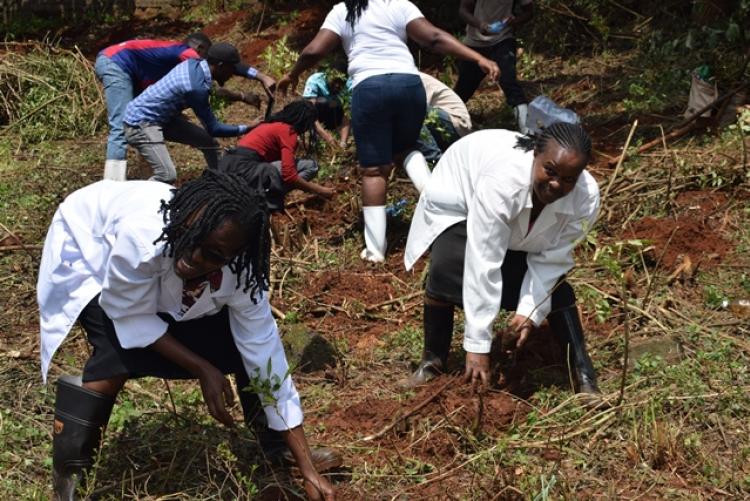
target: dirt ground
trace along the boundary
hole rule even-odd
[[[707,145],[695,145],[692,138],[625,162],[617,177],[610,162],[620,154],[633,118],[622,112],[615,72],[627,70],[628,53],[613,61],[602,55],[575,63],[548,57],[537,67],[519,65],[529,94],[544,93],[579,112],[592,136],[596,155],[590,169],[607,195],[597,227],[577,251],[578,266],[570,274],[602,389],[610,407],[589,410],[573,394],[564,352],[550,326],[537,328],[523,351],[505,354],[498,339],[493,348],[493,376],[490,391],[479,397],[463,382],[462,317],[458,312],[449,373],[414,391],[400,386],[415,366],[421,352],[421,314],[426,258],[408,273],[403,266],[403,250],[417,196],[407,178],[396,172],[389,188],[389,202],[406,199],[406,213],[388,220],[388,258],[382,266],[361,261],[362,220],[353,146],[344,151],[320,150],[321,182],[338,192],[330,202],[300,192],[289,195],[284,213],[274,215],[271,296],[282,334],[299,328],[317,335],[332,358],[326,367],[294,373],[306,411],[305,426],[312,443],[333,447],[344,456],[344,467],[329,475],[342,499],[749,499],[750,494],[750,392],[748,323],[721,310],[716,299],[749,293],[750,245],[747,172],[736,136],[714,130],[704,131]],[[194,382],[130,381],[110,424],[92,498],[108,499],[301,499],[299,482],[260,462],[257,444],[247,431],[222,429],[209,418]],[[47,498],[53,386],[39,386],[37,324],[34,291],[35,266],[49,214],[22,214],[24,221],[7,220],[0,235],[0,281],[10,285],[1,296],[8,306],[0,318],[3,409],[0,418],[0,492],[7,499]],[[236,42],[245,60],[258,64],[264,49],[286,35],[294,47],[313,37],[328,9],[324,6],[265,9],[258,2],[253,9],[216,15],[211,22],[136,19],[104,34],[67,33],[89,58],[101,47],[132,36],[180,37],[201,27],[212,39]],[[71,190],[100,178],[105,134],[86,142],[61,143],[50,154],[43,146],[3,150],[10,164],[32,169],[44,163],[49,169],[29,182],[35,192],[54,191],[48,211]],[[477,127],[513,127],[513,120],[498,90],[487,85],[468,104]],[[90,348],[77,328],[54,360],[51,378],[79,369]],[[177,145],[170,147],[183,181],[201,173],[199,153]],[[247,122],[261,112],[235,103],[222,112],[228,123]],[[653,139],[662,118],[645,114],[640,139]],[[131,152],[130,177],[148,177],[148,167]],[[0,188],[20,181],[7,169],[0,171]],[[666,126],[676,123],[679,105],[664,110]],[[62,157],[76,154],[84,158],[73,169]],[[645,349],[628,351],[652,343],[666,345],[664,352]],[[673,155],[687,160],[684,168],[671,167]],[[255,85],[240,81],[231,85],[258,91]],[[445,68],[431,66],[425,69],[437,75]],[[736,160],[717,171],[726,156]],[[232,415],[242,420],[236,404]]]

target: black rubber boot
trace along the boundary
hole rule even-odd
[[[281,433],[268,427],[266,416],[259,396],[252,392],[241,390],[248,385],[249,381],[246,374],[235,374],[236,384],[246,426],[254,431],[263,454],[271,463],[295,466],[296,461]],[[311,448],[310,449],[313,464],[318,472],[321,473],[341,466],[343,460],[339,454],[328,448]]]
[[[412,388],[426,383],[447,370],[447,361],[453,334],[454,321],[453,317],[454,309],[453,305],[443,306],[424,304],[424,345],[422,359],[414,373],[404,382],[403,386]]]
[[[75,492],[83,473],[92,465],[95,454],[100,444],[103,429],[108,421],[116,398],[81,387],[81,378],[70,376],[62,376],[57,382],[53,436],[53,500],[70,501],[76,499]]]
[[[592,362],[586,350],[583,329],[576,306],[568,306],[552,312],[547,318],[553,331],[563,342],[563,347],[568,356],[569,364],[574,376],[575,392],[594,395],[602,395],[597,385],[596,374]]]

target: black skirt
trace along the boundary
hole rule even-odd
[[[462,293],[465,255],[467,237],[466,220],[448,228],[435,239],[431,248],[431,256],[426,286],[426,293],[429,297],[463,307],[463,300]],[[503,281],[503,292],[501,307],[506,310],[515,310],[518,304],[520,289],[527,269],[526,252],[507,250],[501,269]]]
[[[84,329],[94,352],[84,366],[83,381],[95,381],[125,375],[131,378],[150,376],[168,379],[191,379],[196,377],[180,366],[167,359],[149,347],[144,348],[124,349],[117,338],[113,323],[99,305],[98,294],[84,309],[79,317],[79,321]],[[231,333],[226,306],[217,314],[179,323],[166,313],[158,315],[169,324],[168,332],[190,350],[199,355],[225,374],[245,374],[242,359]]]

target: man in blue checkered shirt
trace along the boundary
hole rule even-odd
[[[124,129],[127,142],[138,150],[155,171],[151,180],[173,183],[177,176],[176,170],[165,144],[165,140],[191,145],[201,150],[210,169],[217,166],[220,146],[214,137],[227,137],[244,135],[250,128],[246,125],[230,125],[219,122],[212,111],[209,102],[209,94],[213,79],[221,86],[232,76],[247,66],[240,62],[240,57],[236,48],[229,43],[217,43],[210,47],[204,60],[189,59],[179,64],[156,83],[152,85],[127,105],[124,120]],[[191,108],[202,123],[202,128],[188,120],[180,114],[185,108]]]

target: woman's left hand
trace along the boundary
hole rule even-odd
[[[335,492],[330,482],[318,473],[316,472],[304,476],[303,482],[305,490],[309,499],[313,501],[331,501],[335,500]]]
[[[492,82],[497,81],[500,75],[500,71],[499,66],[495,62],[484,57],[482,57],[477,63],[482,71],[487,74],[487,75]]]
[[[516,349],[520,349],[524,345],[534,326],[530,319],[522,315],[515,314],[509,324],[510,330],[514,332],[518,336],[516,344]]]

